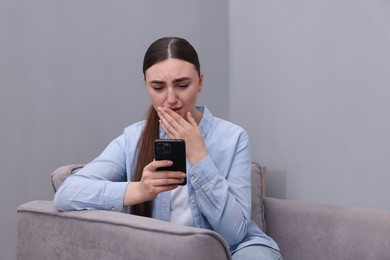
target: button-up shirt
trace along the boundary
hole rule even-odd
[[[251,219],[251,160],[249,138],[246,132],[240,127],[232,123],[213,116],[207,108],[203,106],[196,108],[203,113],[199,126],[208,154],[205,158],[192,167],[187,162],[187,177],[188,203],[191,210],[194,226],[213,230],[222,236],[232,251],[254,244],[261,244],[277,249],[277,244],[258,227]],[[124,133],[110,143],[107,147],[98,157],[72,176],[68,177],[56,193],[54,201],[56,207],[60,210],[83,210],[98,209],[122,211],[125,191],[128,184],[134,177],[141,134],[145,125],[145,121],[140,121],[125,128]],[[171,192],[162,192],[154,199],[152,216],[157,219],[170,221],[171,205]],[[160,127],[160,137],[165,138],[165,134]]]

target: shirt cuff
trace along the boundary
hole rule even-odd
[[[218,170],[215,165],[210,156],[208,154],[205,158],[195,165],[189,169],[188,178],[194,188],[201,187],[204,183],[208,183],[210,179],[212,179],[218,176]]]
[[[120,212],[122,211],[124,206],[123,204],[125,191],[128,184],[128,182],[108,182],[103,198],[103,210],[117,211]]]

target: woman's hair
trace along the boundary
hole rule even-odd
[[[170,58],[174,58],[186,61],[193,64],[199,75],[200,75],[200,65],[198,55],[195,49],[187,40],[176,37],[165,37],[157,40],[149,46],[144,56],[143,69],[144,78],[145,78],[145,74],[148,69],[155,64],[161,62]],[[139,181],[141,180],[144,167],[151,162],[154,158],[153,148],[154,144],[154,140],[159,138],[159,118],[153,106],[150,106],[147,115],[145,127],[142,134],[139,146],[138,158],[134,177],[133,181]],[[152,213],[152,201],[148,201],[143,203],[131,206],[131,213],[137,215],[151,217]]]

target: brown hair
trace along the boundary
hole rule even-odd
[[[176,37],[165,37],[160,39],[159,39],[150,45],[145,54],[143,64],[143,71],[144,77],[147,70],[156,63],[161,62],[169,58],[177,58],[192,63],[200,76],[200,65],[198,55],[195,49],[189,42],[184,39]],[[153,148],[154,140],[159,138],[159,118],[156,111],[153,106],[150,106],[147,115],[145,127],[142,134],[139,149],[138,158],[133,181],[140,181],[142,177],[144,167],[154,159]],[[137,215],[151,217],[152,213],[152,201],[149,201],[131,206],[131,213]]]

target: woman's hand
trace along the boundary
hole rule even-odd
[[[205,147],[204,141],[202,136],[198,125],[196,121],[190,112],[187,112],[187,120],[182,117],[174,111],[168,108],[158,107],[157,111],[160,118],[160,124],[164,130],[168,135],[172,139],[183,139],[186,144],[186,155],[192,166],[193,166],[207,156],[207,151]]]
[[[174,171],[157,171],[157,168],[166,167],[172,165],[172,161],[162,160],[160,161],[154,161],[150,163],[144,168],[141,180],[138,182],[130,182],[126,189],[124,200],[124,205],[126,206],[133,205],[152,200],[160,193],[166,191],[172,190],[178,187],[179,184],[183,183],[186,177],[185,173]]]

